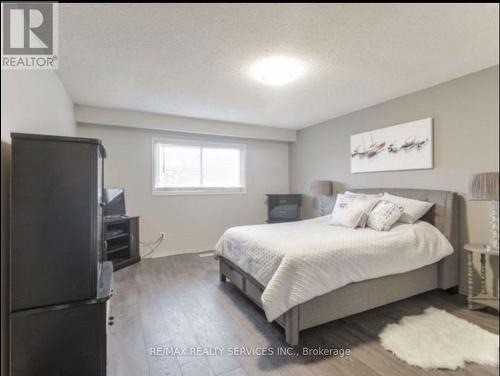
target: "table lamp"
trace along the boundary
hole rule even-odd
[[[318,200],[314,202],[318,203],[317,207],[322,215],[324,214],[322,208],[322,196],[331,196],[333,193],[333,185],[331,181],[320,180],[316,180],[311,183],[309,190],[312,195],[316,198],[317,196]]]
[[[491,236],[490,243],[487,247],[488,251],[494,250],[498,251],[499,247],[498,206],[499,206],[499,172],[489,172],[485,173],[479,173],[471,175],[469,186],[469,200],[491,201],[490,223],[491,229]]]

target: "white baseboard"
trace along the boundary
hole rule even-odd
[[[177,250],[173,251],[165,250],[159,250],[161,249],[156,250],[153,254],[147,257],[148,258],[154,258],[165,257],[174,255],[187,254],[200,253],[205,252],[209,252],[214,250],[214,246],[207,246],[205,247],[193,248]],[[145,253],[147,253],[148,249],[145,249]]]

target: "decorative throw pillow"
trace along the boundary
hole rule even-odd
[[[344,227],[353,228],[360,227],[364,227],[366,222],[366,216],[364,204],[363,202],[359,201],[358,202],[354,201],[341,216],[337,224]]]
[[[368,218],[368,214],[379,200],[378,198],[367,198],[344,194],[338,194],[331,217],[330,224],[335,225],[352,228],[360,227],[364,227]]]
[[[384,200],[389,201],[395,204],[403,207],[403,213],[399,219],[399,222],[413,224],[419,219],[427,213],[434,204],[434,203],[423,201],[392,195],[386,192],[382,195]]]
[[[373,229],[380,231],[389,231],[394,223],[396,223],[401,216],[403,212],[403,207],[386,200],[380,200],[376,205],[370,213],[367,222],[367,226]]]

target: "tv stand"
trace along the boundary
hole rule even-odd
[[[113,270],[115,271],[140,261],[139,244],[139,217],[135,216],[131,217],[125,216],[104,217],[104,260],[113,262]]]

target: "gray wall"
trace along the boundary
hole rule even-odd
[[[9,198],[10,176],[9,172],[10,164],[10,132],[37,133],[59,135],[74,135],[76,131],[76,125],[74,119],[73,104],[65,89],[57,76],[53,71],[45,70],[1,70],[1,137],[2,141],[1,154],[1,293],[1,310],[2,314],[1,331],[1,353],[2,375],[7,374],[7,347],[8,341],[7,302],[7,258],[9,243]]]
[[[101,139],[106,148],[108,157],[105,163],[105,185],[125,188],[127,214],[141,216],[140,225],[140,236],[143,241],[150,242],[158,238],[160,232],[166,232],[167,238],[153,256],[165,256],[173,254],[208,250],[212,250],[217,240],[227,228],[239,225],[264,223],[267,215],[265,200],[265,193],[288,193],[289,186],[288,165],[288,143],[280,142],[202,136],[107,126],[79,125],[78,132],[81,136]],[[163,195],[152,195],[152,141],[153,137],[178,137],[214,140],[226,140],[247,144],[246,158],[247,164],[247,194]],[[141,247],[142,254],[148,252],[148,247]],[[177,125],[182,128],[182,121]]]
[[[319,124],[299,131],[297,137],[297,142],[290,146],[290,183],[292,192],[306,193],[309,183],[316,179],[326,179],[342,183],[346,187],[390,187],[439,189],[457,191],[461,196],[461,221],[463,242],[487,242],[489,238],[488,214],[488,204],[483,202],[466,202],[466,196],[469,175],[474,172],[491,171],[498,171],[499,135],[499,67],[497,66],[460,78]],[[367,173],[350,174],[350,135],[358,133],[427,117],[434,117],[434,148],[435,168],[430,170]],[[313,216],[310,199],[305,202],[305,216]]]
[[[10,143],[10,132],[19,132],[58,135],[75,135],[76,127],[73,103],[55,72],[50,70],[1,70],[1,141]]]

